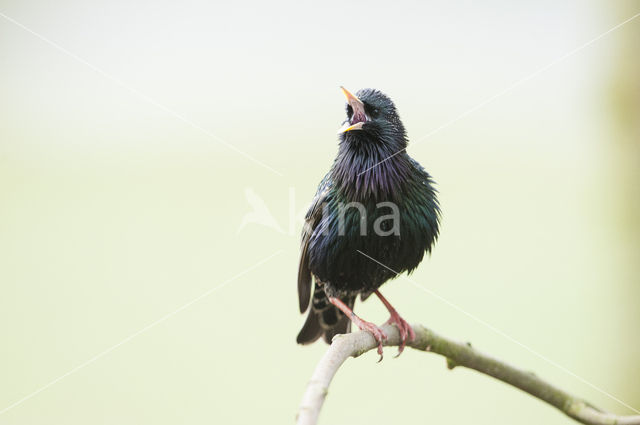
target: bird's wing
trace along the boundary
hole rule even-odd
[[[309,265],[309,259],[308,252],[310,239],[321,218],[323,206],[326,201],[331,189],[331,182],[328,174],[320,184],[317,192],[305,217],[305,222],[302,233],[301,252],[298,275],[298,285],[299,305],[301,313],[305,312],[309,305],[312,287],[312,276]]]

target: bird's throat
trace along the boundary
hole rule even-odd
[[[400,189],[410,173],[411,163],[405,151],[395,152],[387,152],[381,149],[372,149],[360,146],[342,146],[335,161],[331,171],[334,182],[349,201],[362,201],[372,199],[384,199],[393,198],[394,193]]]

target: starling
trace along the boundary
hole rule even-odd
[[[357,295],[363,301],[375,293],[390,313],[389,323],[398,327],[402,340],[398,355],[403,351],[407,338],[413,340],[416,334],[379,291],[380,285],[406,271],[411,273],[431,249],[438,236],[440,211],[433,180],[420,164],[408,155],[406,133],[395,106],[389,97],[376,89],[362,89],[354,95],[342,88],[347,99],[346,112],[347,117],[339,134],[339,147],[337,156],[330,170],[321,182],[307,214],[302,239],[298,278],[299,305],[301,313],[309,310],[306,321],[297,337],[297,343],[305,344],[313,342],[322,336],[328,344],[335,335],[350,332],[351,321],[362,330],[370,331],[378,343],[378,352],[382,359],[382,341],[387,338],[381,328],[356,316],[353,309]]]

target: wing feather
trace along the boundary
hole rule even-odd
[[[328,174],[322,181],[307,213],[305,217],[305,224],[302,231],[301,252],[298,274],[298,291],[300,312],[304,313],[309,306],[312,288],[312,274],[309,265],[309,245],[312,235],[322,216],[323,205],[324,205],[330,192],[331,184]]]

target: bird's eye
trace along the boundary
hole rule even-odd
[[[379,115],[379,110],[378,108],[374,108],[370,110],[370,116],[373,118],[377,118]]]

